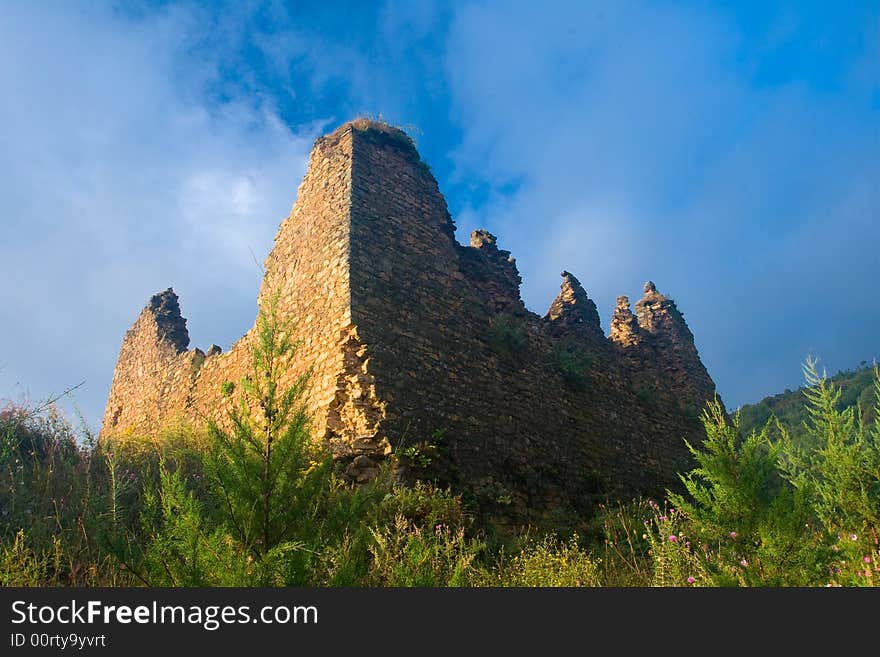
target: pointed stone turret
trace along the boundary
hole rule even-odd
[[[156,325],[158,339],[166,341],[179,352],[186,351],[190,342],[186,319],[182,317],[177,294],[170,288],[153,296],[142,314],[151,315]]]
[[[596,305],[588,296],[576,277],[568,271],[563,271],[561,275],[563,279],[560,292],[551,305],[545,319],[557,333],[574,330],[599,335],[604,338]]]
[[[641,334],[638,322],[635,316],[631,311],[629,298],[625,295],[617,296],[617,303],[612,317],[609,338],[613,342],[619,346],[624,348],[638,345],[641,341]]]
[[[186,351],[190,341],[186,321],[181,314],[178,297],[171,287],[164,291],[153,295],[135,322],[125,335],[120,350],[103,424],[103,430],[120,429],[138,425],[152,428],[156,426],[157,409],[168,403],[175,403],[184,394],[190,375],[195,375],[205,356],[200,350]],[[172,388],[180,389],[171,393]]]
[[[525,308],[520,296],[520,287],[522,280],[514,259],[508,250],[498,249],[496,236],[484,229],[477,229],[470,234],[470,247],[462,247],[462,268],[465,275],[479,287],[491,313],[495,314],[504,312],[511,313],[523,312]]]
[[[497,237],[485,229],[478,229],[473,231],[470,236],[470,246],[474,248],[482,248],[486,247],[489,251],[493,249],[497,252]]]
[[[647,281],[644,287],[644,297],[636,303],[636,316],[641,334],[650,336],[651,345],[655,351],[656,365],[661,374],[660,383],[677,392],[681,398],[699,410],[715,395],[715,386],[700,358],[694,342],[694,337],[681,313],[673,300],[658,292],[653,281]]]
[[[644,288],[644,296],[635,306],[638,325],[641,331],[658,336],[667,338],[681,347],[687,347],[693,350],[693,335],[673,300],[658,292],[655,285],[652,281],[646,281]]]
[[[636,315],[638,319],[638,325],[644,330],[651,333],[661,330],[665,325],[668,329],[673,326],[678,327],[679,321],[671,321],[673,317],[682,317],[677,309],[674,302],[658,292],[653,281],[647,281],[644,286],[644,297],[636,303]]]

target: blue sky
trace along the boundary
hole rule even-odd
[[[359,114],[378,116],[409,129],[446,196],[462,242],[477,226],[491,229],[518,260],[526,305],[542,315],[558,290],[560,270],[574,271],[597,303],[606,328],[618,293],[637,298],[647,278],[679,302],[724,400],[732,407],[799,384],[802,359],[814,353],[831,372],[877,357],[880,318],[874,281],[880,210],[880,8],[875,2],[616,2],[380,2],[376,3],[0,2],[0,279],[0,398],[37,401],[84,380],[74,399],[93,428],[99,424],[122,337],[152,293],[172,285],[178,290],[194,346],[231,345],[253,322],[262,261],[294,199],[314,137]]]

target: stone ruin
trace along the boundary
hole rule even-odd
[[[385,124],[357,119],[316,140],[293,210],[281,225],[266,263],[259,304],[278,293],[280,315],[295,318],[301,345],[286,382],[312,368],[307,400],[315,438],[330,446],[352,480],[367,481],[389,454],[421,449],[430,459],[411,464],[409,475],[433,478],[473,497],[484,511],[523,523],[570,511],[582,512],[604,496],[623,498],[658,492],[678,482],[676,474],[691,465],[683,439],[698,443],[703,437],[699,414],[716,387],[700,360],[693,337],[676,305],[649,282],[633,314],[626,296],[619,297],[606,338],[596,306],[575,276],[563,271],[561,291],[543,318],[525,308],[520,296],[521,279],[514,260],[487,230],[474,231],[468,247],[455,241],[454,224],[437,183],[407,134]],[[102,436],[147,437],[176,422],[204,423],[208,417],[222,420],[238,395],[224,396],[220,388],[245,376],[256,328],[249,330],[229,351],[189,349],[189,337],[176,294],[170,289],[153,296],[123,340],[103,423]]]

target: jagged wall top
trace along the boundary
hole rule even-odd
[[[160,340],[166,340],[180,352],[186,351],[190,341],[186,321],[181,314],[178,297],[171,287],[164,291],[152,296],[144,312],[150,312],[155,319]]]
[[[549,308],[546,318],[556,330],[581,330],[604,338],[596,305],[589,297],[578,279],[568,271],[563,271],[560,292]]]

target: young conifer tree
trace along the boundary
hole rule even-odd
[[[212,527],[206,518],[202,503],[187,486],[180,472],[169,468],[163,458],[159,465],[159,482],[156,488],[146,486],[144,492],[144,507],[141,514],[142,532],[147,544],[141,553],[136,546],[115,543],[116,556],[128,571],[148,586],[245,586],[252,583],[252,569],[233,541],[229,541],[223,527]]]
[[[669,492],[669,500],[683,517],[688,536],[693,538],[703,550],[713,553],[706,567],[715,585],[805,585],[810,583],[816,569],[815,532],[810,523],[812,516],[810,500],[784,477],[779,467],[783,444],[770,438],[770,425],[742,436],[738,414],[729,422],[720,403],[716,400],[708,405],[702,417],[707,439],[699,446],[687,445],[698,466],[680,477],[688,495]]]
[[[328,481],[329,457],[311,441],[309,416],[303,399],[311,371],[298,376],[287,388],[281,385],[299,345],[294,339],[294,323],[279,316],[277,293],[265,305],[259,315],[249,374],[240,381],[241,394],[235,407],[229,414],[231,429],[227,431],[216,422],[210,422],[208,427],[212,448],[207,459],[207,470],[211,477],[221,519],[228,531],[247,553],[264,566],[263,583],[278,582],[278,574],[285,583],[297,583],[307,576],[309,547],[316,539],[316,524],[321,498]],[[227,384],[224,393],[233,393]]]

